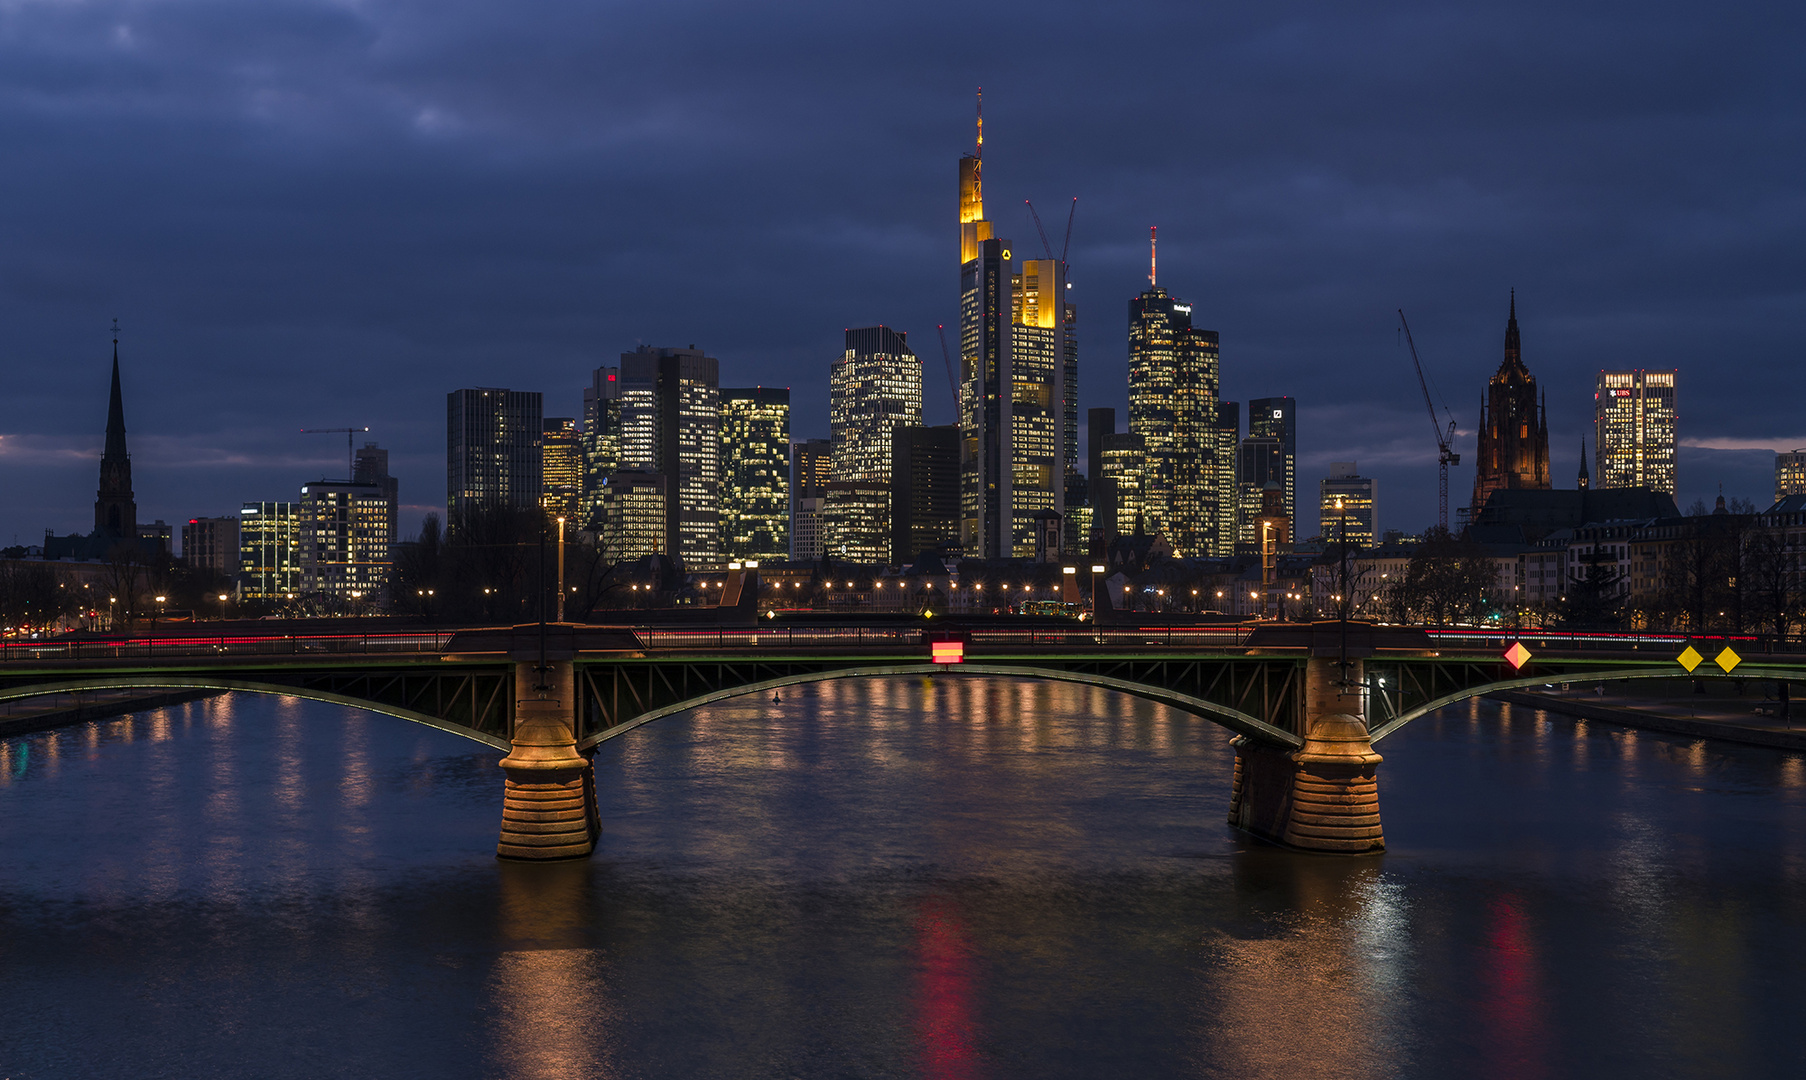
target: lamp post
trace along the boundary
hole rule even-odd
[[[558,529],[557,552],[557,578],[558,598],[556,608],[556,621],[562,623],[565,619],[565,528],[566,518],[562,515],[557,518]]]
[[[220,604],[220,617],[221,621],[225,621],[226,617],[226,605],[228,598],[228,594],[221,593],[216,596]]]

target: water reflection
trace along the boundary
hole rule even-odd
[[[607,991],[608,969],[592,940],[597,920],[591,866],[581,861],[543,865],[499,864],[496,868],[499,887],[497,928],[501,950],[492,967],[487,988],[493,1048],[489,1057],[498,1074],[513,1080],[564,1080],[571,1077],[616,1077],[614,1030],[620,1021]]]
[[[976,1006],[976,961],[957,902],[946,896],[929,896],[916,904],[916,1031],[921,1047],[921,1073],[928,1080],[975,1080],[980,1076]]]

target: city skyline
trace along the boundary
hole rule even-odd
[[[86,528],[103,425],[107,320],[118,314],[140,515],[173,521],[229,513],[244,501],[293,499],[300,481],[337,474],[329,441],[300,438],[300,428],[356,422],[389,449],[402,484],[404,536],[436,505],[434,397],[458,386],[517,385],[546,394],[546,415],[578,416],[585,374],[636,343],[697,342],[734,369],[734,383],[793,387],[797,439],[827,434],[823,367],[843,326],[887,323],[928,344],[924,423],[949,423],[952,410],[925,332],[956,321],[943,270],[947,159],[968,145],[971,92],[988,83],[991,215],[1026,251],[1038,253],[1023,197],[1049,208],[1079,195],[1071,258],[1075,300],[1088,314],[1080,407],[1127,407],[1120,329],[1108,315],[1139,290],[1143,230],[1160,223],[1168,279],[1222,335],[1224,400],[1288,394],[1299,400],[1299,480],[1307,486],[1332,461],[1354,458],[1386,485],[1391,523],[1433,521],[1434,450],[1414,409],[1409,361],[1394,341],[1392,307],[1410,310],[1427,371],[1462,423],[1456,449],[1473,455],[1472,389],[1496,361],[1497,296],[1512,285],[1524,293],[1526,349],[1550,406],[1551,477],[1570,483],[1600,368],[1695,369],[1730,355],[1729,377],[1691,381],[1680,436],[1680,504],[1726,492],[1760,501],[1772,486],[1773,452],[1806,443],[1781,417],[1750,419],[1740,404],[1750,387],[1797,392],[1788,352],[1798,266],[1784,226],[1741,240],[1773,208],[1791,159],[1724,123],[1703,137],[1672,94],[1706,91],[1708,119],[1773,119],[1767,95],[1746,90],[1737,69],[1797,80],[1766,51],[1731,64],[1724,50],[1738,24],[1653,12],[1659,41],[1686,42],[1687,90],[1665,90],[1664,46],[1621,42],[1552,8],[1539,19],[1587,45],[1588,67],[1489,21],[1451,34],[1452,55],[1474,61],[1465,74],[1443,64],[1406,80],[1407,93],[1439,79],[1457,111],[1410,115],[1412,141],[1336,161],[1356,140],[1406,129],[1384,111],[1396,91],[1365,71],[1335,65],[1359,122],[1315,151],[1288,148],[1319,122],[1316,97],[1288,98],[1286,79],[1342,53],[1338,30],[1398,60],[1379,24],[1337,14],[1307,17],[1295,56],[1262,52],[1272,26],[1199,17],[1251,111],[1243,122],[1208,108],[1204,91],[1156,81],[1148,87],[1195,111],[1208,164],[1084,98],[1100,84],[1079,76],[1052,111],[1024,65],[956,52],[931,83],[902,97],[861,89],[813,105],[832,119],[807,133],[746,117],[756,146],[707,183],[620,177],[582,147],[557,163],[546,152],[579,129],[562,110],[477,72],[460,107],[404,79],[414,111],[335,130],[282,110],[198,135],[193,122],[233,90],[228,65],[258,48],[229,36],[210,38],[218,56],[184,54],[154,31],[170,13],[138,13],[135,45],[88,44],[58,12],[17,12],[12,57],[75,41],[76,80],[96,92],[72,113],[3,104],[34,164],[4,179],[17,236],[0,302],[0,351],[17,386],[0,413],[0,474],[10,493],[0,540],[21,543]],[[121,56],[137,72],[173,71],[190,61],[217,78],[180,89],[137,135],[99,142],[106,170],[53,134],[120,129],[124,90],[105,69]],[[186,225],[131,194],[133,182],[175,195],[192,176],[151,135],[183,135],[239,194],[247,215]],[[608,110],[608,130],[726,98],[712,81],[680,98],[633,97]],[[707,252],[746,283],[697,306],[675,280],[693,274],[683,252]],[[1650,124],[1603,147],[1566,141],[1591,110]],[[889,176],[861,187],[835,179],[871,138],[885,141]],[[1528,70],[1566,89],[1577,103],[1499,96]],[[762,67],[726,61],[733,88],[793,100]],[[1581,260],[1551,237],[1591,213],[1598,229]],[[330,101],[300,67],[278,62],[275,76],[330,113]],[[777,184],[802,157],[828,164],[804,197]],[[641,209],[626,217],[573,208],[598,188]],[[1093,48],[1127,47],[1121,31],[1079,12]],[[289,164],[337,138],[353,151],[294,174]],[[525,154],[516,173],[484,173],[483,155],[511,148]],[[708,157],[702,144],[664,130],[640,138]],[[1510,66],[1485,61],[1501,32],[1520,50]],[[1691,164],[1674,164],[1663,147],[1705,137]],[[611,82],[579,85],[575,99],[610,99]],[[90,173],[136,180],[88,179],[79,198],[58,191]],[[904,29],[907,40],[937,31],[931,14]],[[1471,455],[1451,480],[1457,493],[1471,486]],[[725,55],[728,40],[704,33],[700,49]],[[513,259],[528,267],[516,285],[500,270]],[[528,53],[565,47],[529,34]],[[1676,233],[1680,220],[1712,222],[1703,232]],[[310,207],[307,231],[283,224]],[[373,235],[386,256],[360,258]],[[1477,145],[1493,135],[1516,156]],[[666,33],[656,15],[636,32]],[[793,226],[812,201],[814,226]]]

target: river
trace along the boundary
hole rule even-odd
[[[1697,1077],[1806,1076],[1806,758],[1585,723],[1512,706],[1473,702],[1415,723],[1382,743],[1381,802],[1389,851],[1368,859],[1302,855],[1262,845],[1224,824],[1233,756],[1224,730],[1162,707],[1078,684],[942,677],[832,682],[787,690],[781,703],[745,697],[653,723],[603,745],[595,760],[605,834],[593,860],[535,867],[494,860],[502,784],[495,751],[441,732],[332,705],[240,694],[0,742],[0,1078],[594,1077]]]

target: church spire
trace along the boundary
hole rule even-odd
[[[118,322],[114,319],[113,357],[110,396],[103,461],[109,459],[123,459],[128,457],[126,446],[118,350]]]
[[[1522,368],[1520,334],[1515,312],[1515,287],[1510,293],[1510,307],[1504,345],[1504,357],[1501,367],[1501,371],[1514,368]]]
[[[1577,483],[1578,490],[1587,490],[1590,486],[1590,476],[1586,459],[1586,443],[1583,435],[1580,441],[1580,462]]]
[[[131,466],[126,444],[118,349],[118,323],[114,319],[113,360],[105,445],[100,465],[95,514],[95,533],[118,539],[133,539],[137,536],[135,496],[132,489]]]

